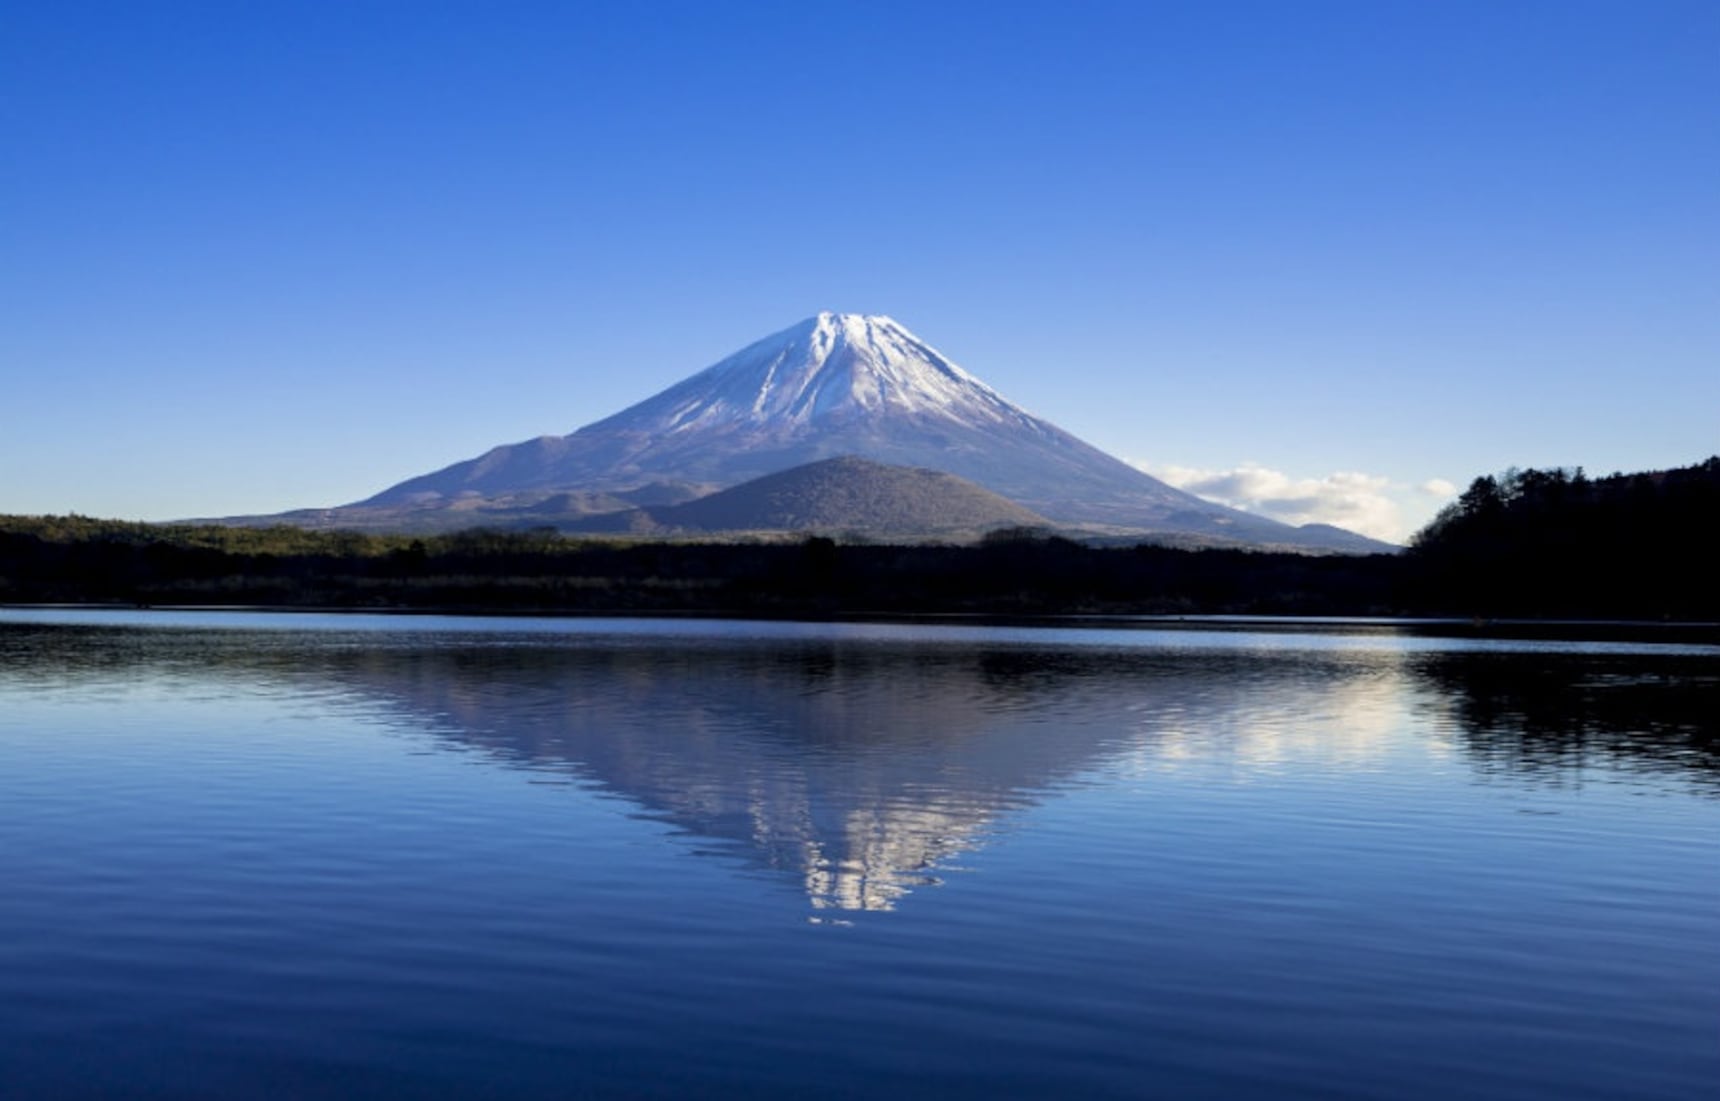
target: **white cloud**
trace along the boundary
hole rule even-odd
[[[1176,487],[1206,499],[1296,525],[1314,522],[1332,524],[1372,537],[1397,542],[1408,535],[1402,511],[1391,492],[1398,489],[1388,478],[1359,472],[1338,472],[1319,478],[1297,478],[1250,462],[1229,470],[1209,470],[1170,465],[1134,464]],[[1421,486],[1424,492],[1435,493],[1435,486],[1445,487],[1445,496],[1456,490],[1441,479],[1432,479]]]
[[[1441,478],[1433,478],[1421,483],[1418,488],[1422,493],[1435,498],[1442,499],[1454,496],[1458,491],[1456,485],[1448,480]]]

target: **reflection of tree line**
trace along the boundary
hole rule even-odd
[[[1517,779],[1562,779],[1603,761],[1685,776],[1720,795],[1720,669],[1712,657],[1587,657],[1463,652],[1420,656],[1411,666],[1432,707],[1446,713],[1468,759],[1481,771]]]
[[[1711,659],[1538,653],[1251,650],[1222,648],[926,645],[868,642],[571,636],[551,645],[503,635],[483,644],[452,638],[427,646],[415,636],[220,632],[162,633],[0,629],[0,677],[230,677],[343,698],[404,715],[411,726],[510,766],[568,774],[624,797],[651,815],[798,880],[817,907],[882,910],[995,829],[997,820],[1109,761],[1223,753],[1243,763],[1305,753],[1377,754],[1409,724],[1453,730],[1465,756],[1487,774],[1536,782],[1593,766],[1671,770],[1720,795],[1720,757],[1715,726],[1720,694]]]

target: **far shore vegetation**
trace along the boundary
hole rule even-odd
[[[1521,470],[1477,479],[1398,555],[1319,556],[1224,549],[1187,550],[1154,545],[1092,546],[1026,529],[999,530],[970,545],[891,545],[814,535],[718,541],[647,541],[569,536],[547,529],[400,536],[276,527],[150,524],[69,516],[0,516],[0,603],[84,603],[572,613],[726,613],[744,615],[836,615],[950,613],[1021,615],[1138,614],[1383,615],[1715,621],[1720,615],[1710,524],[1720,513],[1720,457],[1683,469],[1590,479],[1579,470]]]

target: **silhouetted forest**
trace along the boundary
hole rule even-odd
[[[1705,523],[1720,513],[1720,457],[1686,469],[1588,480],[1581,472],[1525,470],[1478,479],[1399,555],[1323,556],[1153,546],[1097,547],[1026,531],[999,532],[972,546],[839,544],[821,536],[794,542],[631,542],[568,537],[549,529],[520,532],[473,531],[422,537],[264,528],[141,524],[76,517],[0,517],[0,601],[574,612],[693,612],[798,615],[887,613],[1428,615],[1709,620],[1720,617]]]
[[[1517,470],[1478,479],[1415,538],[1407,558],[1403,600],[1416,609],[1519,617],[1676,618],[1720,618],[1720,585],[1716,584],[1713,526],[1720,517],[1720,456],[1692,467],[1591,479],[1581,470]]]
[[[1390,607],[1390,556],[1378,560],[1222,551],[1190,552],[1159,547],[1097,548],[1025,532],[995,534],[976,546],[839,544],[821,536],[794,542],[625,542],[563,536],[550,529],[526,532],[473,531],[422,538],[280,528],[168,527],[67,517],[0,519],[0,599],[9,602],[120,602],[140,604],[438,608],[501,611],[727,611],[765,614],[952,611],[1040,613],[1131,611],[1339,612]]]

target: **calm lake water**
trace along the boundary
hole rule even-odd
[[[1392,628],[1073,629],[0,610],[0,1094],[7,1098],[636,1097],[1713,1098],[1720,1069],[1720,648],[1697,646],[1453,641]]]

